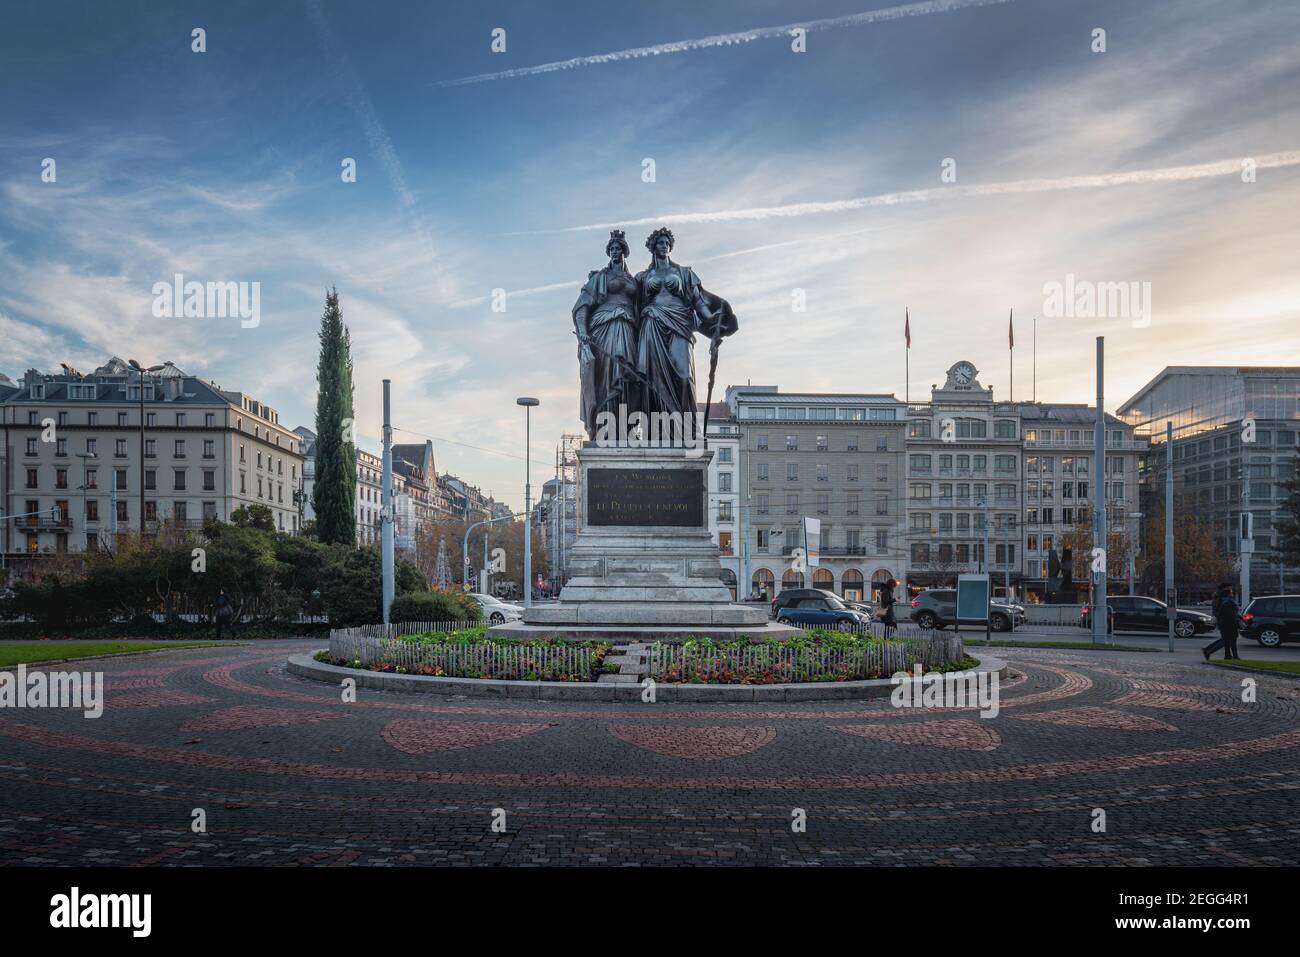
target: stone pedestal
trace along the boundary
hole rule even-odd
[[[718,549],[708,530],[708,468],[713,452],[700,449],[666,448],[600,448],[589,445],[578,452],[580,472],[578,534],[569,556],[569,578],[556,604],[537,605],[525,611],[523,621],[490,628],[491,635],[518,637],[557,635],[579,638],[660,638],[693,636],[723,638],[747,635],[757,639],[794,636],[799,630],[770,622],[767,603],[733,603],[729,588],[722,582]]]

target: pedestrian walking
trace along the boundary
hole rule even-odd
[[[214,601],[214,615],[216,626],[216,639],[220,640],[225,630],[230,631],[230,637],[234,637],[234,610],[229,598],[222,588]]]
[[[880,591],[879,608],[879,617],[885,627],[886,636],[892,636],[897,626],[894,607],[896,603],[894,592],[897,582],[890,578],[884,585]]]
[[[1219,588],[1212,603],[1212,610],[1218,625],[1220,637],[1201,650],[1207,662],[1215,652],[1222,648],[1224,652],[1224,660],[1240,660],[1237,649],[1240,619],[1240,608],[1236,600],[1232,586],[1225,582]]]

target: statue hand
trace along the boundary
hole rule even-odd
[[[584,365],[594,361],[594,354],[590,346],[586,341],[579,344],[578,355],[579,361]]]

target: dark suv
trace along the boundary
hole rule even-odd
[[[774,616],[779,623],[804,627],[837,628],[848,629],[867,624],[870,620],[865,614],[851,609],[834,593],[817,589],[787,589],[780,594],[774,602]]]
[[[923,629],[941,629],[956,623],[956,589],[928,589],[920,593],[911,603],[910,618]],[[989,627],[993,631],[1008,631],[1021,624],[1026,620],[1024,607],[994,598],[990,605]]]
[[[1286,641],[1300,641],[1300,595],[1256,597],[1246,607],[1241,615],[1241,636],[1255,640],[1265,647],[1276,647]]]

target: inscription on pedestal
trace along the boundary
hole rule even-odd
[[[705,472],[701,469],[679,469],[594,468],[586,471],[588,524],[594,526],[666,526],[699,528],[705,525],[703,508]]]

